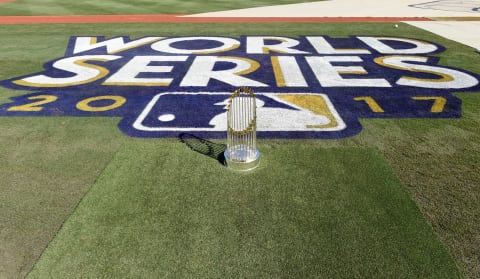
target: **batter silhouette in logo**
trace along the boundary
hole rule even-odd
[[[265,101],[257,97],[256,103],[257,107],[257,131],[300,131],[317,126],[319,127],[326,126],[333,121],[325,115],[319,114],[307,109],[296,106],[293,104],[284,103],[291,106],[291,108],[270,107],[265,107]],[[226,125],[227,113],[225,112],[214,117],[209,123],[210,125],[214,126],[214,129],[226,130]],[[223,101],[214,105],[224,106],[225,111],[228,105],[229,99]],[[278,97],[274,97],[274,95],[270,95],[270,98],[276,98],[278,101]]]

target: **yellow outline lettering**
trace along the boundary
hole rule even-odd
[[[88,98],[77,103],[76,108],[82,111],[93,112],[100,112],[112,110],[122,106],[122,105],[126,103],[126,98],[121,96],[96,96],[98,97],[94,97]],[[94,107],[90,105],[90,103],[95,101],[99,101],[101,100],[110,100],[114,101],[111,105],[98,107]]]

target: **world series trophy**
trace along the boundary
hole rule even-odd
[[[260,157],[260,153],[256,147],[256,97],[253,91],[248,88],[244,87],[234,91],[230,97],[228,102],[227,113],[227,147],[224,153],[226,166],[234,170],[243,171],[252,170],[258,166]]]

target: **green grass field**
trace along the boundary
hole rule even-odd
[[[3,3],[0,10],[0,15],[73,15],[96,14],[188,14],[236,9],[266,6],[307,2],[314,2],[312,1],[284,0],[248,0],[239,2],[235,2],[222,0],[208,0],[204,1],[188,0],[183,1],[165,0],[160,1],[150,0],[140,0],[135,2],[124,0],[114,0],[94,1],[90,0],[79,2],[69,2],[58,0],[17,0],[13,3]]]
[[[155,277],[208,278],[247,277],[278,277],[301,278],[308,277],[341,278],[348,277],[369,278],[377,276],[403,278],[419,277],[442,278],[459,278],[455,265],[433,234],[380,153],[374,149],[352,148],[325,148],[302,144],[261,144],[264,155],[261,168],[247,174],[239,174],[224,169],[218,162],[200,154],[191,154],[191,150],[181,143],[168,142],[136,141],[120,149],[52,243],[31,274],[31,278],[47,278],[55,275],[64,278],[96,277],[102,273],[108,277],[151,278]]]
[[[260,168],[250,173],[238,174],[224,168],[204,145],[218,153],[225,143],[220,140],[204,141],[172,139],[140,139],[126,137],[117,128],[118,118],[30,117],[0,117],[0,278],[75,278],[223,278],[227,277],[298,278],[476,278],[480,276],[480,174],[476,170],[480,169],[480,93],[456,93],[462,100],[462,119],[364,119],[362,132],[350,138],[334,140],[261,140],[259,148],[263,155]],[[257,34],[288,36],[318,34],[340,37],[351,35],[387,35],[421,38],[444,45],[448,50],[441,54],[441,64],[480,73],[480,56],[475,50],[404,24],[397,28],[388,23],[323,24],[176,24],[0,25],[0,80],[40,71],[45,62],[62,56],[69,38],[74,35],[129,36],[217,35],[234,36]],[[34,14],[108,13],[79,5],[63,11],[53,9],[32,9]],[[1,4],[0,14],[28,14],[29,1]],[[172,2],[171,8],[156,12],[142,5],[131,12],[186,13]],[[0,103],[7,103],[11,97],[27,93],[0,87]],[[190,12],[205,9],[205,4],[193,3]],[[209,10],[222,10],[226,2],[211,6]],[[111,9],[109,13],[123,13],[127,10]]]

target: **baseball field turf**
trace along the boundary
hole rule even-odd
[[[476,50],[402,23],[315,23],[173,23],[86,24],[0,24],[0,278],[478,278],[480,274],[480,132],[480,90],[477,85],[453,88],[397,87],[392,81],[417,73],[411,80],[451,82],[455,75],[480,78],[480,55]],[[196,85],[182,88],[195,65],[205,56],[220,62],[210,72],[226,70],[228,61],[240,67],[249,59],[260,61],[258,71],[242,75],[244,81],[269,84],[270,88],[252,87],[268,108],[285,109],[271,92],[294,94],[299,88],[283,88],[304,82],[296,68],[281,67],[289,58],[278,58],[284,79],[279,79],[278,70],[263,70],[272,57],[249,53],[246,46],[219,55],[171,55],[168,70],[159,66],[168,58],[157,59],[151,49],[164,47],[154,39],[148,44],[106,53],[103,47],[86,51],[95,61],[79,60],[71,64],[105,73],[101,78],[70,86],[41,86],[28,78],[54,76],[60,79],[83,74],[78,69],[67,73],[54,63],[80,54],[80,37],[96,38],[100,42],[109,38],[139,39],[157,36],[168,39],[197,37],[230,38],[247,44],[250,37],[264,36],[281,42],[291,38],[302,43],[286,50],[302,50],[311,54],[293,54],[306,83],[299,92],[326,94],[346,124],[344,130],[311,132],[259,132],[258,147],[262,154],[260,166],[251,172],[239,173],[226,168],[221,163],[226,141],[222,133],[197,132],[200,122],[222,111],[215,98],[238,87],[219,77],[203,87]],[[439,48],[428,55],[429,71],[419,67],[421,61],[409,62],[415,70],[403,70],[398,76],[393,73],[404,65],[387,67],[390,55],[379,53],[381,47],[370,42],[369,54],[357,54],[362,60],[335,60],[338,66],[364,65],[377,80],[383,77],[392,84],[391,88],[311,85],[323,75],[313,64],[321,59],[305,42],[314,36],[324,36],[339,49],[367,48],[367,43],[351,46],[357,37],[400,37],[393,46],[404,50],[412,40],[426,42],[422,47],[434,45]],[[0,15],[113,14],[182,14],[296,2],[292,1],[246,1],[239,3],[227,1],[126,1],[86,1],[65,4],[60,1],[18,1],[0,3]],[[163,99],[180,120],[179,111],[187,111],[185,118],[199,123],[178,122],[179,130],[172,126],[166,136],[154,129],[140,131],[132,122],[156,96],[160,101],[153,107],[164,114]],[[147,55],[151,62],[138,72],[128,85],[110,85],[103,81]],[[137,84],[137,78],[152,79],[160,72],[173,79],[170,86]],[[337,69],[347,79],[357,78],[359,72]],[[169,45],[178,49],[192,47],[181,41]],[[412,55],[401,54],[405,63]],[[210,104],[205,111],[201,99]],[[440,109],[437,100],[446,101]],[[406,99],[411,107],[402,107]],[[100,56],[113,62],[99,61]],[[290,80],[287,71],[297,78]],[[404,92],[408,99],[397,97]]]

